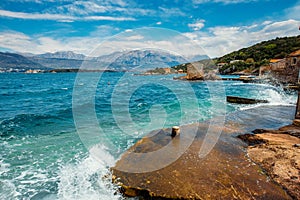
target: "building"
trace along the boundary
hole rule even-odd
[[[259,76],[263,76],[268,75],[271,71],[271,66],[269,65],[263,65],[265,66],[261,66],[259,69]]]
[[[276,71],[284,70],[286,67],[286,58],[282,59],[271,59],[270,62],[270,66],[271,70]]]
[[[275,78],[280,82],[286,84],[295,84],[299,82],[298,78],[299,74],[300,62],[300,49],[296,51],[295,51],[290,54],[284,59],[282,59],[272,63],[270,63],[271,69],[271,75]]]
[[[298,78],[300,74],[299,75],[300,63],[300,49],[298,50],[293,52],[283,59],[271,59],[269,65],[270,66],[261,66],[259,72],[260,76],[269,75],[273,77],[279,81],[279,82],[287,84],[292,84],[299,83],[299,79]]]
[[[295,51],[288,55],[286,59],[287,59],[287,66],[292,68],[296,68],[295,67],[300,65],[300,48],[299,50]]]
[[[293,52],[287,56],[287,65],[288,69],[286,70],[291,71],[292,71],[296,74],[295,75],[294,79],[296,79],[298,84],[299,82],[300,84],[300,69],[299,71],[300,67],[300,49],[298,50]]]
[[[222,68],[223,66],[228,65],[228,63],[220,62],[222,63],[218,63],[217,66],[218,68]]]
[[[27,73],[25,74],[30,73],[43,73],[44,71],[45,70],[35,69],[31,69],[27,70],[23,73]]]
[[[163,68],[165,74],[170,74],[171,72],[171,68]]]
[[[229,62],[231,63],[229,64],[233,64],[239,62],[244,62],[244,60],[233,60]]]
[[[180,69],[176,71],[181,74],[185,72],[181,69]]]

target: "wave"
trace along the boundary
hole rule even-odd
[[[59,173],[58,194],[58,199],[76,199],[80,200],[91,199],[107,200],[108,199],[115,200],[119,200],[124,199],[118,191],[118,187],[112,184],[112,179],[111,174],[109,168],[113,166],[116,162],[115,158],[107,152],[107,148],[104,146],[97,145],[90,149],[90,155],[87,157],[81,160],[76,164],[70,164],[62,167]]]
[[[0,122],[0,137],[20,136],[33,135],[37,135],[54,134],[68,132],[74,129],[74,125],[72,115],[72,111],[70,108],[65,110],[60,110],[55,113],[47,114],[19,114],[14,117],[9,119],[5,119]]]

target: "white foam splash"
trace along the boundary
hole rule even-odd
[[[91,200],[118,200],[123,199],[121,195],[117,191],[117,187],[111,183],[111,175],[109,171],[109,167],[116,162],[111,155],[107,152],[103,146],[96,146],[91,149],[91,154],[86,158],[76,164],[71,164],[67,165],[61,169],[60,173],[60,180],[58,186],[59,189],[58,194],[58,198],[62,200],[67,200],[71,199],[84,200],[88,199]],[[97,154],[97,157],[93,156]]]
[[[6,180],[0,180],[0,199],[10,200],[11,199],[15,199],[18,195],[19,197],[20,193],[16,191],[18,190],[17,189],[13,182],[14,181]]]
[[[284,92],[282,88],[278,88],[274,87],[272,89],[269,85],[269,87],[260,92],[259,94],[264,98],[270,102],[269,104],[274,105],[288,105],[295,104],[294,100],[293,95],[288,95]]]
[[[241,110],[246,110],[250,109],[255,108],[266,105],[277,106],[279,105],[284,106],[290,106],[295,104],[297,99],[296,96],[297,95],[288,94],[280,87],[276,87],[271,85],[265,84],[257,84],[255,85],[260,86],[260,90],[257,93],[253,98],[254,98],[266,100],[270,103],[264,104],[266,103],[261,104],[257,104],[242,106],[238,106],[238,109]]]

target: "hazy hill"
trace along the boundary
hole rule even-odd
[[[33,61],[21,55],[13,53],[4,53],[0,52],[0,68],[5,69],[11,69],[9,68],[20,70],[33,69],[37,69],[46,68],[40,64]]]
[[[46,58],[35,56],[33,57],[29,57],[27,58],[33,62],[40,64],[44,68],[65,69],[68,68],[79,68],[81,65],[83,61],[83,60],[68,59],[62,58]]]
[[[78,54],[71,51],[58,51],[60,52],[50,53],[41,54],[37,55],[36,55],[32,57],[43,58],[50,58],[65,59],[80,60],[84,60],[86,56],[82,54]]]
[[[47,53],[38,55],[26,54],[24,53],[23,55],[7,53],[1,53],[1,65],[0,67],[6,69],[10,68],[41,69],[71,69],[80,68],[84,60],[86,65],[86,69],[96,70],[102,69],[106,69],[120,71],[128,70],[131,71],[144,71],[155,68],[160,67],[169,67],[183,63],[187,62],[183,57],[176,55],[171,54],[167,52],[151,50],[135,50],[133,51],[117,52],[107,55],[96,57],[87,57],[82,54],[77,54],[70,51],[64,52]],[[190,59],[200,58],[199,56]]]
[[[174,55],[166,52],[155,51],[151,50],[135,50],[133,51],[125,52],[119,55],[110,65],[111,68],[118,70],[118,69],[123,70],[127,70],[144,71],[150,69],[152,69],[158,67],[169,67],[183,63],[187,61],[183,58],[184,57]]]

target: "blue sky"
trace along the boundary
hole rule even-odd
[[[72,50],[77,53],[88,54],[91,49],[104,40],[116,34],[133,29],[144,27],[156,27],[176,30],[200,45],[210,57],[220,56],[235,50],[246,47],[261,41],[279,37],[299,35],[300,17],[300,1],[290,0],[172,0],[155,0],[151,1],[133,0],[98,0],[90,1],[52,0],[6,0],[0,2],[0,50],[21,52],[40,53]],[[138,39],[133,45],[145,41]]]

